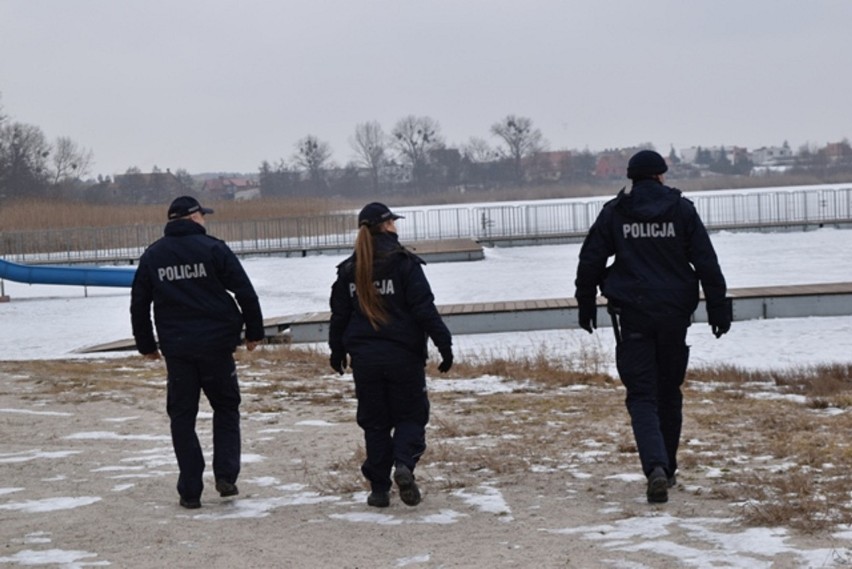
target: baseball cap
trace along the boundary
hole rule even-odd
[[[359,226],[366,225],[370,227],[378,225],[389,220],[395,220],[405,217],[394,213],[384,204],[377,202],[373,202],[366,205],[360,212],[358,218],[358,222]]]
[[[203,215],[215,213],[213,209],[202,207],[198,200],[190,196],[181,196],[173,200],[168,210],[168,219],[172,220],[184,217],[196,212],[201,212]]]

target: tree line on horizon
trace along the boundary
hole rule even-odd
[[[409,115],[398,120],[388,133],[377,120],[357,124],[349,142],[355,157],[342,167],[333,162],[331,146],[311,133],[295,142],[292,154],[272,161],[263,159],[254,178],[263,197],[309,196],[313,197],[401,195],[421,195],[448,191],[489,190],[533,184],[566,186],[608,184],[615,178],[623,178],[627,160],[637,150],[654,147],[651,143],[594,153],[590,151],[548,151],[549,143],[530,118],[509,114],[489,127],[494,144],[475,136],[457,148],[446,145],[439,122],[432,117]],[[184,169],[163,172],[156,165],[147,173],[132,165],[122,176],[89,178],[94,154],[65,136],[50,142],[38,126],[11,121],[0,105],[0,199],[59,197],[97,202],[159,203],[176,191],[199,192],[201,182]],[[679,179],[709,175],[750,176],[753,164],[744,148],[734,152],[699,147],[692,161],[686,162],[672,149],[665,154],[670,165],[669,178]],[[840,152],[802,147],[787,167],[791,173],[838,171],[852,172],[852,148],[844,138]]]

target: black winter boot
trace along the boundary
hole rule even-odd
[[[395,470],[394,479],[399,489],[400,498],[406,505],[415,506],[419,504],[421,500],[421,494],[417,485],[413,474],[407,466],[403,465],[398,465]]]
[[[654,468],[648,477],[647,496],[648,503],[666,503],[668,500],[668,477],[665,470],[659,466]]]

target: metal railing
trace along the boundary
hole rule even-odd
[[[516,205],[478,205],[451,207],[399,208],[406,220],[397,225],[403,242],[466,238],[484,242],[519,239],[553,238],[585,234],[603,205],[610,197],[557,200],[521,203]],[[708,229],[750,229],[852,224],[852,187],[788,191],[782,190],[708,193],[690,196]],[[4,232],[0,233],[0,258],[11,261],[37,263],[134,262],[150,243],[162,236],[163,224],[114,227]],[[207,228],[210,234],[226,241],[235,252],[245,254],[307,251],[352,248],[357,228],[356,213],[348,213],[239,222],[221,222],[210,217]]]

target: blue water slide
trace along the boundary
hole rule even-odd
[[[120,268],[46,265],[41,266],[17,264],[8,261],[0,260],[0,279],[32,284],[48,284],[109,287],[131,287],[136,270],[136,268]]]

